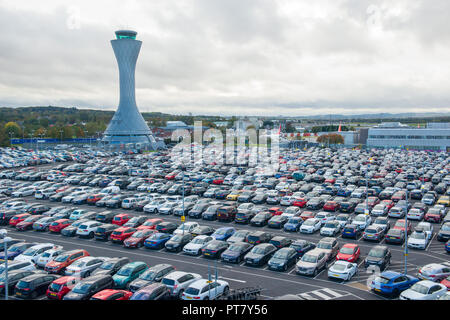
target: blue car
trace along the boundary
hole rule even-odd
[[[235,228],[231,227],[223,227],[218,229],[211,235],[214,239],[219,240],[225,241],[229,238],[236,232]]]
[[[387,271],[383,272],[373,280],[370,285],[372,291],[382,294],[392,296],[397,296],[403,291],[410,288],[414,284],[419,281],[419,279],[405,274],[393,271]]]
[[[153,249],[161,249],[165,247],[165,243],[172,237],[172,235],[167,233],[154,233],[144,241],[144,245],[146,248]]]
[[[450,253],[450,241],[449,239],[446,243],[445,248],[447,253]]]
[[[5,256],[8,260],[12,260],[19,255],[29,248],[37,244],[38,243],[30,243],[20,242],[10,246],[7,251],[7,256],[6,257],[4,251],[0,253],[0,261],[5,261]]]
[[[290,247],[295,249],[297,252],[297,258],[301,258],[305,253],[317,247],[316,246],[316,245],[310,241],[304,240],[298,239],[300,240],[295,240],[295,241],[291,243]]]
[[[362,231],[358,226],[351,224],[347,224],[342,231],[342,238],[348,238],[359,239],[357,238],[361,235]]]
[[[291,217],[283,227],[284,231],[298,232],[300,227],[303,222],[303,219],[299,217]]]
[[[337,196],[347,197],[350,196],[351,192],[350,190],[347,190],[343,188],[341,190],[340,188],[337,192]]]

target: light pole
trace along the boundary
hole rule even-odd
[[[184,223],[183,230],[183,235],[184,237],[185,223],[185,208],[184,204],[185,196],[185,185],[184,176],[185,168],[186,167],[182,166],[182,201],[183,219],[183,225]]]
[[[404,273],[406,276],[407,272],[407,265],[408,247],[407,243],[408,241],[408,230],[407,226],[408,221],[407,217],[408,211],[408,202],[409,198],[408,189],[406,189],[406,194],[405,201],[406,199],[405,208],[405,240],[404,259]]]
[[[368,184],[369,176],[370,162],[367,166],[366,177],[366,200],[365,215],[369,215],[368,197]],[[370,159],[369,161],[371,161]]]
[[[12,138],[12,137],[14,133],[11,131],[9,132],[10,140],[10,144],[12,147],[12,140],[11,142]]]
[[[60,134],[61,138],[60,139],[62,144],[63,138],[63,131],[61,128],[59,132],[60,132]]]
[[[4,248],[5,266],[5,300],[8,300],[8,291],[9,287],[8,280],[8,258],[7,247],[7,243],[12,240],[11,238],[6,236],[7,234],[7,230],[5,229],[1,229],[0,231],[0,235],[4,236],[3,237]]]

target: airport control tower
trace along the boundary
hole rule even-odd
[[[110,144],[116,144],[139,143],[150,144],[151,148],[156,149],[157,143],[145,121],[137,107],[135,97],[135,69],[142,42],[136,39],[137,32],[129,30],[120,30],[115,32],[117,39],[110,40],[115,54],[119,69],[120,87],[120,100],[118,108],[104,133],[103,142]]]

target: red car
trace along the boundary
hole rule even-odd
[[[124,240],[123,243],[124,247],[130,248],[134,247],[134,248],[138,247],[142,247],[143,244],[146,239],[154,233],[156,232],[156,230],[146,229],[142,230],[138,230],[129,237]]]
[[[333,184],[336,182],[336,178],[332,177],[334,178],[327,178],[324,182],[324,183],[328,183]]]
[[[323,207],[323,210],[326,211],[331,211],[336,212],[340,207],[339,203],[338,203],[334,201],[327,201]]]
[[[449,289],[450,291],[450,276],[440,282],[442,284],[446,286],[448,291]]]
[[[399,221],[398,219],[393,228],[395,229],[399,229],[405,231],[405,221],[404,219],[400,219]],[[412,230],[412,226],[410,221],[408,221],[407,228],[407,233],[410,234]]]
[[[219,185],[223,184],[224,180],[223,178],[216,178],[211,182],[214,184]]]
[[[53,281],[49,286],[46,292],[46,294],[47,298],[51,299],[62,300],[65,295],[72,290],[73,287],[75,286],[77,282],[77,278],[73,276],[63,276]]]
[[[406,193],[403,191],[398,191],[396,192],[392,195],[391,199],[396,202],[400,200],[405,200],[406,198]]]
[[[135,228],[127,227],[119,227],[118,229],[114,230],[111,234],[110,239],[112,242],[121,243],[126,239],[130,237],[137,231]]]
[[[273,214],[271,215],[273,216],[277,215],[281,215],[283,212],[280,207],[272,207],[268,209],[269,213]]]
[[[75,261],[83,257],[91,255],[85,250],[81,249],[76,249],[64,253],[58,256],[53,260],[49,262],[45,265],[44,271],[54,274],[64,274],[65,269],[71,264]]]
[[[424,221],[438,223],[440,223],[442,219],[442,217],[440,213],[432,212],[427,212],[424,217]]]
[[[158,218],[152,218],[154,219],[149,219],[144,222],[141,226],[137,227],[138,232],[140,230],[148,229],[152,230],[156,228],[157,225],[163,222],[163,220]]]
[[[70,219],[58,219],[50,224],[49,229],[50,232],[57,233],[61,232],[61,230],[71,225],[74,221]]]
[[[165,176],[165,179],[170,180],[174,180],[176,176],[179,172],[172,172],[168,174]]]
[[[63,187],[57,189],[56,192],[56,193],[63,192],[70,188],[72,186],[68,185],[67,186],[63,186]]]
[[[304,198],[296,198],[293,202],[292,206],[297,206],[302,208],[306,206],[307,202],[308,201]]]
[[[131,219],[130,215],[126,213],[122,213],[115,216],[114,217],[112,221],[112,225],[113,224],[121,226],[123,225]]]
[[[350,262],[355,262],[359,259],[360,253],[360,249],[358,245],[356,244],[350,243],[346,243],[348,244],[343,245],[341,249],[339,251],[336,257],[336,260],[344,260]]]
[[[109,289],[105,289],[101,291],[100,291],[91,297],[91,300],[129,300],[133,293],[129,291],[123,290]]]
[[[87,204],[93,205],[98,201],[102,199],[106,194],[93,194],[95,195],[90,195],[86,200]]]
[[[41,218],[45,217],[42,215],[33,215],[27,218],[23,221],[16,224],[16,229],[20,231],[29,230],[31,230],[34,222],[35,222]]]
[[[14,227],[19,223],[23,221],[29,217],[31,216],[31,215],[27,213],[22,213],[24,214],[19,214],[12,217],[9,221],[9,225]]]
[[[380,202],[380,199],[377,197],[368,197],[368,204],[370,207],[374,207],[376,205]]]
[[[309,211],[304,211],[300,216],[305,222],[307,219],[314,218],[316,214],[315,212]]]
[[[388,200],[383,200],[382,203],[384,203],[388,209],[388,211],[395,205],[394,201],[390,200],[386,199]]]

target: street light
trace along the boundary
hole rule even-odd
[[[60,131],[59,130],[61,137],[60,141],[61,139],[61,143],[62,143],[63,139],[63,131],[61,128]]]
[[[183,219],[184,226],[183,229],[183,235],[184,237],[185,223],[185,208],[184,204],[185,196],[185,186],[184,177],[185,167],[183,166],[181,167],[182,173],[182,201]]]
[[[7,230],[5,229],[0,229],[0,234],[3,238],[4,247],[5,267],[5,300],[8,300],[8,291],[9,287],[8,280],[8,262],[7,243],[10,242],[12,240],[11,238],[6,236],[7,234]]]
[[[409,198],[408,189],[406,189],[406,193],[405,214],[405,239],[404,260],[404,273],[406,276],[407,272],[407,265],[408,247],[407,243],[408,239],[408,230],[407,225],[408,221],[407,217],[408,211],[408,202]]]

